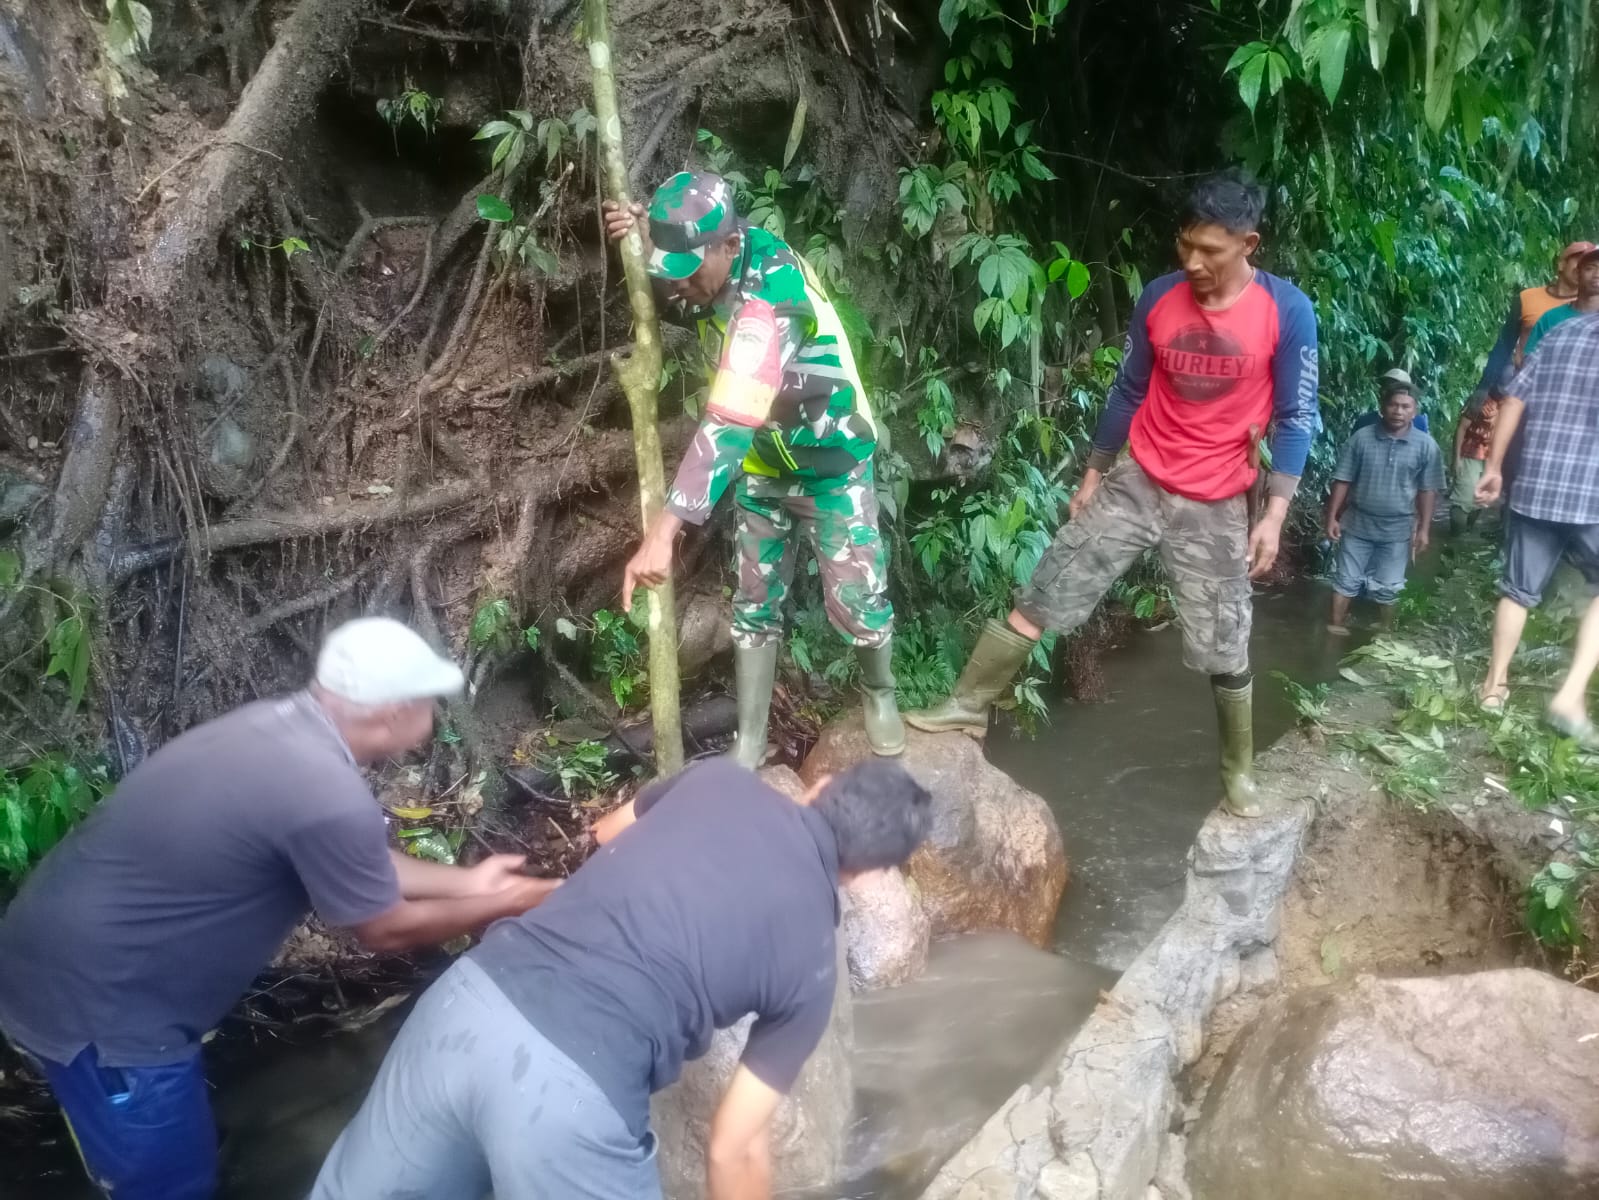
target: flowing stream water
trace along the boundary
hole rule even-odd
[[[1181,666],[1180,633],[1174,627],[1134,634],[1103,663],[1111,697],[1101,704],[1059,703],[1035,740],[998,728],[988,740],[991,761],[1052,804],[1066,840],[1071,874],[1051,954],[1003,935],[974,935],[935,945],[926,975],[915,983],[855,998],[857,1114],[849,1146],[850,1179],[839,1200],[908,1200],[918,1194],[938,1168],[1017,1087],[1049,1069],[1057,1050],[1181,901],[1185,855],[1201,822],[1217,801],[1215,721],[1207,680]],[[401,1008],[362,1030],[280,1050],[217,1088],[217,1109],[227,1135],[225,1200],[296,1200],[305,1193],[324,1152],[355,1108],[404,1012]],[[1303,583],[1259,594],[1255,604],[1256,746],[1261,750],[1290,726],[1294,716],[1273,669],[1302,681],[1329,678],[1351,641],[1329,637],[1323,629],[1327,589]],[[58,1175],[39,1187],[5,1191],[19,1200],[75,1200],[88,1192]]]

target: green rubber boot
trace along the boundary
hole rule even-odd
[[[885,641],[880,647],[857,647],[856,652],[862,675],[865,731],[873,753],[880,756],[896,756],[903,753],[905,746],[905,728],[897,706],[895,679],[892,669],[892,641]]]
[[[1247,818],[1263,816],[1268,808],[1259,795],[1253,778],[1252,687],[1252,682],[1237,690],[1213,685],[1220,735],[1221,761],[1222,805],[1230,815]]]
[[[952,693],[944,702],[930,709],[905,714],[904,720],[917,729],[932,733],[960,731],[982,737],[987,731],[989,709],[1027,658],[1036,643],[1000,621],[991,619],[985,622],[981,635]]]
[[[767,747],[766,737],[777,664],[779,645],[775,641],[766,645],[750,648],[734,645],[738,728],[734,745],[727,757],[750,770],[758,769],[764,759]]]

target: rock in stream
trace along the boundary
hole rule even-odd
[[[1194,1200],[1519,1200],[1542,1196],[1578,1200],[1599,1194],[1599,996],[1534,970],[1516,969],[1417,979],[1360,978],[1350,984],[1299,991],[1273,1001],[1231,1052],[1210,1090],[1188,1148]]]

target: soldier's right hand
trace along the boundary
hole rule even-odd
[[[646,210],[642,204],[635,202],[625,207],[615,201],[607,200],[602,203],[602,217],[607,237],[614,242],[622,241],[631,230],[645,218]]]

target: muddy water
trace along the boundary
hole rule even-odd
[[[1181,632],[1173,625],[1152,632],[1136,631],[1125,645],[1107,655],[1103,667],[1111,698],[1098,704],[1059,703],[1035,740],[999,729],[990,735],[987,755],[998,767],[1052,804],[1066,840],[1072,874],[1056,926],[1056,949],[1071,958],[1119,972],[1125,968],[1181,903],[1185,856],[1204,817],[1218,803],[1216,722],[1208,678],[1181,666]],[[1336,638],[1324,630],[1330,589],[1309,581],[1257,593],[1250,655],[1255,675],[1255,749],[1262,750],[1289,729],[1296,718],[1282,685],[1269,674],[1278,669],[1301,683],[1332,678],[1339,659],[1363,638]]]
[[[1097,998],[1180,903],[1185,854],[1202,819],[1216,802],[1214,717],[1206,679],[1182,668],[1178,630],[1138,632],[1104,661],[1111,699],[1098,705],[1060,704],[1036,741],[997,731],[988,743],[991,760],[1051,803],[1061,821],[1073,875],[1057,927],[1055,955],[1006,937],[980,935],[937,945],[923,980],[857,999],[857,1115],[849,1146],[850,1182],[838,1200],[911,1200],[941,1164],[1017,1086],[1036,1076],[1091,1010]],[[402,1008],[364,1030],[277,1052],[218,1087],[216,1103],[226,1136],[227,1200],[295,1200],[304,1194],[325,1151],[356,1106],[403,1014]],[[1257,597],[1254,641],[1257,749],[1286,731],[1294,716],[1271,669],[1305,680],[1329,677],[1353,642],[1325,634],[1326,588],[1304,583]],[[7,1198],[70,1200],[88,1196],[75,1175],[57,1173],[40,1187],[0,1188]]]

